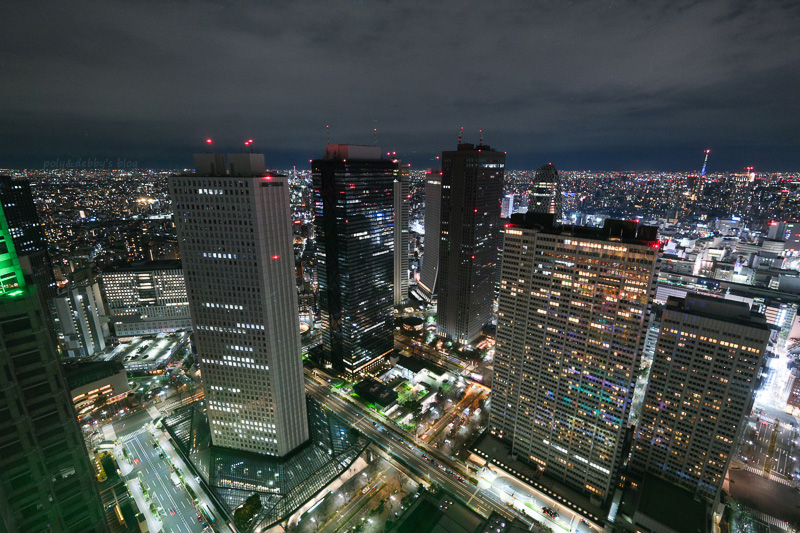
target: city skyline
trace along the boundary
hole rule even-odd
[[[379,145],[391,148],[416,167],[423,167],[444,146],[450,145],[463,125],[467,142],[476,142],[482,129],[487,142],[509,150],[509,168],[535,168],[548,161],[560,169],[700,169],[704,149],[712,149],[707,171],[733,171],[749,165],[766,171],[800,169],[798,138],[792,118],[800,113],[793,89],[800,81],[794,65],[800,51],[800,5],[793,3],[680,2],[658,5],[619,1],[546,6],[505,2],[482,5],[441,4],[410,7],[364,3],[344,4],[320,17],[320,3],[308,1],[286,6],[208,3],[197,7],[88,3],[69,11],[55,3],[39,8],[34,18],[25,5],[9,8],[0,31],[6,80],[0,91],[0,143],[4,148],[0,166],[40,168],[48,161],[79,157],[122,158],[150,167],[190,167],[189,153],[208,136],[219,140],[219,151],[233,151],[250,137],[276,166],[289,167],[315,157],[330,125],[330,142],[372,144],[376,128]],[[74,28],[93,33],[93,45],[73,40]]]
[[[268,2],[87,0],[76,6],[46,1],[5,6],[0,22],[0,434],[0,531],[227,533],[400,533],[409,531],[741,533],[800,530],[800,97],[800,3],[796,0],[623,0],[551,2],[389,2],[378,0]]]

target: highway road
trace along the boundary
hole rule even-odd
[[[134,432],[122,437],[122,441],[127,450],[131,459],[138,459],[138,463],[134,460],[133,470],[128,474],[126,478],[137,480],[147,490],[154,504],[164,510],[159,512],[163,523],[163,531],[178,532],[200,532],[204,530],[199,520],[190,495],[182,485],[176,487],[171,480],[169,463],[166,459],[159,456],[160,448],[153,448],[154,440],[144,427]],[[175,514],[170,514],[173,509]]]
[[[506,503],[515,503],[501,483],[486,483],[484,487],[477,487],[467,480],[471,475],[463,465],[443,456],[425,444],[415,445],[408,441],[405,434],[371,419],[354,405],[331,392],[328,384],[321,378],[314,379],[306,378],[306,389],[313,398],[370,438],[398,460],[442,487],[481,515],[487,517],[493,510],[507,517],[516,517],[528,525],[532,524],[531,517],[542,522],[548,522],[541,513],[541,508],[532,509],[523,503],[523,496],[533,505],[547,506],[556,511],[560,517],[557,523],[547,524],[560,526],[562,531],[592,531],[587,527],[579,524],[581,516],[530,486],[512,478],[518,499],[516,508],[521,508],[525,514],[510,508]],[[464,477],[466,481],[459,481],[458,476]],[[448,470],[455,472],[451,475]]]

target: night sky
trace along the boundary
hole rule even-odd
[[[332,142],[373,144],[373,128],[378,128],[378,144],[421,169],[444,149],[454,149],[460,127],[465,127],[464,141],[477,142],[480,128],[487,143],[508,153],[509,168],[533,168],[550,161],[560,169],[625,170],[691,170],[701,167],[704,148],[712,148],[708,172],[737,170],[752,165],[758,170],[800,170],[800,2],[793,0],[680,2],[564,1],[343,1],[103,2],[5,2],[0,24],[0,167],[40,168],[56,159],[123,158],[143,166],[178,167],[190,165],[191,153],[204,150],[204,138],[214,137],[220,150],[238,150],[249,137],[271,166],[308,168],[308,159],[322,155],[329,124]]]

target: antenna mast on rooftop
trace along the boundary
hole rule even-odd
[[[464,127],[461,127],[458,137],[457,142],[458,145],[462,144],[462,140]]]
[[[710,151],[710,149],[706,149],[704,153],[705,153],[705,157],[704,161],[700,175],[700,177],[704,177],[706,173],[706,167],[708,158]]]

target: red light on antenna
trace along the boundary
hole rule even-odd
[[[274,255],[273,254],[272,259],[275,260],[279,259],[280,256],[278,255]]]
[[[470,259],[473,259],[474,261],[475,257],[474,255],[470,257],[472,258]]]
[[[212,140],[213,139],[209,138],[207,140],[206,138],[206,143],[208,144],[212,144]]]

